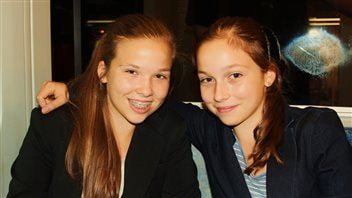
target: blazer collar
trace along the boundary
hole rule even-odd
[[[157,127],[157,123],[161,120],[158,114],[156,113],[150,117],[142,124],[137,126],[133,135],[131,142],[130,147],[127,154],[125,164],[125,180],[123,193],[123,197],[143,197],[148,189],[148,187],[157,168],[159,160],[160,159],[164,142],[159,132]]]
[[[244,178],[243,173],[238,162],[236,155],[233,149],[233,145],[236,141],[231,128],[229,127],[224,127],[221,138],[224,138],[220,141],[225,143],[221,144],[223,145],[219,145],[219,152],[224,153],[224,155],[217,155],[222,158],[218,160],[221,162],[221,166],[223,167],[222,172],[219,171],[215,174],[219,175],[219,181],[220,185],[223,189],[224,192],[229,193],[231,192],[233,194],[226,194],[227,197],[251,197]]]
[[[294,116],[288,104],[285,109],[285,127],[284,142],[279,148],[279,152],[285,164],[281,165],[277,164],[273,157],[269,158],[267,169],[267,197],[294,197],[294,181],[297,153],[297,149],[294,136]],[[226,192],[240,192],[240,195],[234,194],[229,197],[236,197],[236,195],[242,197],[251,197],[244,179],[243,174],[232,147],[235,141],[231,128],[225,127],[222,134],[225,134],[222,136],[224,144],[220,145],[219,152],[225,153],[225,155],[218,155],[218,157],[224,156],[224,158],[218,160],[222,161],[224,168],[224,172],[217,172],[223,179],[218,180]]]

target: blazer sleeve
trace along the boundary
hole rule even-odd
[[[213,131],[211,132],[214,134],[207,134],[207,130],[204,129],[208,128],[206,127],[211,125],[210,123],[214,122],[214,119],[211,113],[208,111],[192,104],[188,104],[180,102],[169,102],[170,105],[172,109],[181,115],[184,119],[187,125],[187,132],[191,142],[196,148],[202,152],[204,144],[206,138],[213,138],[212,136],[217,133]],[[211,137],[208,136],[210,135]]]
[[[348,142],[343,126],[336,112],[330,109],[326,109],[319,112],[315,122],[312,122],[314,126],[311,137],[311,153],[312,157],[311,166],[316,170],[318,183],[322,198],[323,197],[352,197],[352,148]]]
[[[11,168],[11,174],[12,178],[9,185],[9,191],[7,197],[34,197],[39,198],[48,196],[48,190],[51,182],[53,165],[53,153],[52,146],[56,143],[54,142],[56,136],[55,132],[55,125],[52,125],[58,121],[54,118],[56,113],[55,112],[45,117],[41,113],[39,109],[35,108],[31,114],[30,125],[21,147],[18,155]]]
[[[166,175],[163,187],[163,192],[161,197],[167,198],[172,197],[177,197],[182,198],[187,197],[192,198],[196,198],[200,197],[199,184],[197,178],[197,169],[192,157],[191,146],[189,139],[186,134],[186,127],[182,127],[182,129],[177,131],[169,142],[168,162],[168,166]]]

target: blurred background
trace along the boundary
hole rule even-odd
[[[178,79],[171,96],[175,99],[186,101],[200,101],[197,80],[191,60],[194,46],[198,37],[204,29],[218,18],[224,16],[248,16],[256,19],[273,30],[276,34],[283,48],[289,44],[294,39],[307,33],[313,28],[323,30],[334,36],[341,42],[346,60],[333,66],[326,74],[318,76],[304,72],[291,62],[288,83],[290,88],[285,91],[290,104],[345,106],[352,106],[352,90],[350,86],[352,82],[352,64],[348,59],[351,55],[352,33],[352,0],[298,0],[292,1],[270,0],[138,0],[76,0],[72,2],[64,0],[51,0],[51,19],[52,79],[56,81],[67,81],[83,72],[89,60],[95,41],[104,31],[104,27],[118,16],[131,13],[142,13],[154,16],[166,22],[174,30],[179,44],[178,48],[182,55],[176,62]],[[328,48],[328,53],[336,53]],[[329,54],[334,57],[338,54]]]

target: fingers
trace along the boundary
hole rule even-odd
[[[43,114],[48,113],[53,110],[61,106],[66,103],[69,99],[69,95],[68,92],[67,87],[64,83],[49,81],[44,81],[36,98],[38,105],[42,108],[41,110]]]
[[[44,114],[48,113],[57,108],[61,106],[62,105],[64,104],[59,100],[57,99],[52,99],[54,100],[51,100],[48,102],[43,106],[42,105],[41,112]]]
[[[43,108],[46,104],[50,102],[50,97],[53,96],[54,92],[52,89],[50,89],[48,85],[49,81],[47,81],[47,80],[43,82],[38,94],[37,93],[36,99],[39,106]]]

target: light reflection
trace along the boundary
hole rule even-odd
[[[322,29],[312,28],[307,34],[297,37],[284,48],[284,54],[296,67],[305,72],[315,76],[324,77],[332,69],[336,67],[344,65],[347,61],[349,52],[343,46],[340,40],[335,36]]]

